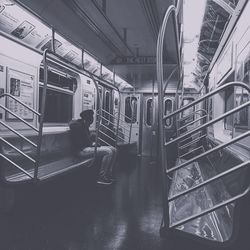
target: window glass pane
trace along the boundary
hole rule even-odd
[[[125,122],[130,123],[131,123],[131,119],[132,119],[132,123],[135,123],[137,120],[136,113],[137,115],[137,98],[135,97],[127,97],[125,101]]]
[[[72,117],[73,95],[71,94],[61,92],[57,90],[55,90],[48,88],[47,91],[47,96],[46,100],[45,113],[44,122],[51,123],[68,123],[72,118]],[[39,112],[41,112],[41,108],[42,92],[43,88],[41,86],[39,89]]]
[[[171,113],[173,108],[173,104],[172,100],[168,99],[166,99],[164,103],[164,114],[165,116]],[[172,118],[169,119],[168,118],[165,122],[165,124],[168,128],[169,127],[172,125]]]
[[[76,78],[68,76],[68,75],[57,72],[53,70],[49,70],[48,73],[48,84],[65,89],[73,91],[75,90],[77,86],[77,82]],[[43,82],[44,78],[44,69],[42,68],[40,68],[40,72],[39,79],[40,82]]]
[[[153,117],[152,118],[153,114],[153,103],[152,99],[148,99],[147,101],[146,108],[146,123],[149,127],[150,126],[152,125],[152,121]]]
[[[249,86],[250,84],[250,44],[249,44],[240,52],[237,58],[236,81],[241,81],[245,83]],[[236,113],[235,114],[235,123],[234,125],[236,129],[236,132],[240,132],[242,128],[243,129],[247,129],[249,125],[249,107],[248,109],[247,107]],[[235,103],[236,107],[243,104],[248,101],[249,101],[249,96],[248,91],[240,87],[236,87],[235,90]]]
[[[225,90],[225,112],[230,111],[232,108],[233,110],[234,104],[234,88],[229,88]],[[224,121],[225,121],[225,129],[231,130],[233,125],[233,117],[234,116],[230,115],[226,117]]]
[[[247,127],[248,125],[248,108],[245,108],[238,112],[235,114],[235,126],[238,127]],[[241,105],[249,101],[249,96],[248,91],[242,88],[236,88],[235,95],[235,101],[236,107]]]

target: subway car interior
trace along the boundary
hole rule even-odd
[[[250,2],[245,0],[27,0],[0,0],[0,250],[181,250],[185,249],[200,250],[220,249],[237,250],[250,250],[250,221],[249,211],[250,167],[250,18]],[[103,182],[98,179],[104,168],[110,173]],[[88,123],[84,115],[93,112],[93,119]],[[74,146],[79,140],[81,148],[75,153]],[[78,124],[79,130],[75,130],[74,124]]]

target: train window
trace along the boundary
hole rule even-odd
[[[235,125],[236,129],[239,128],[247,128],[248,124],[248,108],[244,108],[239,112],[236,113],[235,121]],[[249,101],[249,96],[248,91],[242,88],[236,88],[235,95],[235,99],[236,107],[241,105]]]
[[[152,126],[153,116],[153,101],[152,99],[148,99],[146,105],[146,123],[148,126]]]
[[[61,92],[52,88],[47,88],[47,92],[44,121],[46,123],[68,123],[72,118],[73,97],[73,93],[67,93]],[[41,108],[42,94],[43,87],[41,86],[40,85],[39,92],[39,112],[41,112]]]
[[[71,77],[65,74],[52,70],[48,72],[48,85],[46,101],[45,112],[44,123],[68,123],[72,119],[73,97],[74,91],[76,90],[77,82],[76,78]],[[39,78],[40,82],[39,93],[39,110],[41,110],[41,106],[43,86],[43,68],[40,69],[40,74]]]
[[[238,58],[237,57],[237,61],[238,69],[236,75],[236,79],[237,81],[241,81],[247,84],[248,85],[250,85],[250,54],[249,50],[250,48],[248,45],[242,52]],[[235,114],[235,124],[234,124],[236,133],[237,132],[239,132],[243,129],[248,129],[249,123],[249,108],[246,107]],[[240,87],[236,87],[235,90],[235,105],[238,106],[243,104],[248,101],[249,101],[249,96],[248,91]]]
[[[132,123],[136,123],[137,119],[136,115],[137,113],[137,98],[135,97],[127,97],[125,100],[125,113],[126,117],[125,118],[125,122],[130,123],[131,123],[131,119],[132,119]]]
[[[229,88],[225,90],[225,112],[229,111],[229,110],[233,109],[234,105],[234,88]],[[230,130],[232,130],[233,124],[233,117],[232,115],[225,117],[224,123],[225,129]]]
[[[164,114],[165,116],[169,114],[173,111],[173,101],[170,99],[166,99],[164,102]],[[172,118],[165,120],[165,126],[167,127],[171,127],[172,125]]]
[[[73,91],[75,91],[76,90],[77,82],[76,78],[70,77],[65,74],[66,75],[61,74],[57,72],[54,72],[50,70],[49,72],[48,70],[48,84],[53,85],[53,86],[68,90]],[[40,68],[40,76],[39,78],[40,82],[43,82],[44,78],[44,69],[42,68]]]

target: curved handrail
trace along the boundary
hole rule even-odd
[[[203,115],[198,112],[204,112],[205,115],[207,115],[207,111],[204,109],[199,109],[197,110],[196,110],[193,112],[184,117],[181,118],[177,120],[178,122],[188,119],[190,117],[191,117],[196,114],[197,115],[201,115],[199,116]]]
[[[166,198],[168,194],[169,185],[165,184],[165,165],[164,167],[165,159],[165,152],[164,147],[165,137],[163,121],[164,114],[163,113],[163,103],[164,99],[163,86],[163,45],[166,27],[169,20],[169,18],[172,13],[176,13],[176,9],[174,5],[170,5],[164,15],[164,17],[159,33],[157,41],[156,62],[157,71],[158,93],[158,100],[159,105],[158,109],[159,131],[159,141],[160,159],[160,164],[162,171],[162,176],[163,180],[162,180],[163,210],[163,216],[165,225],[169,226],[169,208],[167,203]],[[174,24],[175,34],[176,44],[179,44],[176,27],[176,14],[175,16],[175,26]],[[177,48],[178,58],[178,66],[180,63],[180,58],[179,51]],[[168,226],[166,229],[168,230]],[[176,47],[179,48],[179,46]]]

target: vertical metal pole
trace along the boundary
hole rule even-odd
[[[119,88],[118,90],[117,88],[119,97],[118,106],[118,114],[117,121],[116,134],[115,147],[117,147],[118,140],[119,130],[120,117],[121,109],[121,94]]]
[[[153,155],[153,149],[154,145],[153,141],[154,143],[153,137],[154,137],[155,121],[155,97],[154,93],[155,83],[155,79],[153,79],[152,82],[152,98],[151,96],[152,100],[152,118],[151,133],[151,138],[150,153],[150,157],[152,161]]]
[[[38,170],[40,162],[40,158],[42,142],[43,128],[44,118],[45,114],[46,100],[47,87],[48,75],[47,54],[50,52],[48,51],[50,50],[46,49],[43,54],[43,59],[44,75],[44,79],[42,96],[40,117],[39,126],[39,130],[37,147],[36,158],[36,162],[34,172],[34,178],[36,182],[38,179]]]
[[[175,11],[175,5],[170,5],[164,16],[163,22],[158,36],[157,43],[157,71],[158,93],[158,108],[159,114],[158,118],[159,122],[159,139],[160,163],[162,171],[163,203],[163,216],[164,228],[168,233],[169,227],[169,207],[168,203],[169,187],[169,181],[167,175],[166,176],[167,163],[165,159],[165,152],[166,148],[164,144],[165,144],[165,138],[163,118],[164,117],[163,110],[163,103],[164,99],[163,92],[163,51],[164,37],[167,23],[171,14],[171,13]]]
[[[100,95],[98,85],[96,81],[92,75],[90,73],[90,76],[95,86],[97,93],[97,102],[96,109],[97,123],[96,134],[95,143],[94,160],[96,159],[97,153],[98,139],[100,126],[101,116],[100,112],[98,115],[98,110],[100,111],[101,102],[100,101]],[[98,106],[99,103],[99,108]]]
[[[83,71],[84,69],[84,49],[81,49],[81,64]]]
[[[130,127],[129,136],[129,144],[131,141],[132,127],[133,123],[134,113],[134,105],[132,104],[133,100],[133,96],[130,96],[130,99],[131,113]]]
[[[52,47],[53,48],[51,48],[54,53],[55,53],[55,30],[52,26],[52,45],[51,43]]]

